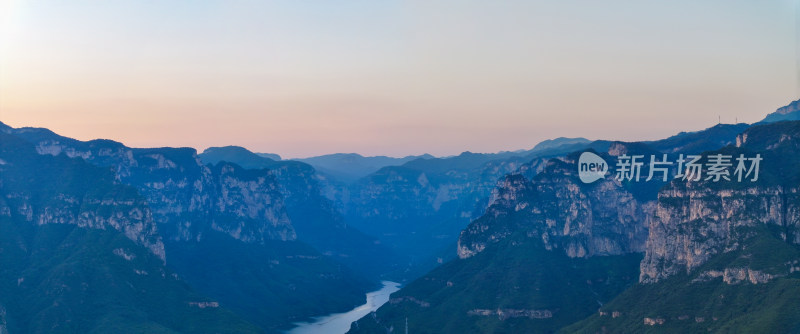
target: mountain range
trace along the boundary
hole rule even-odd
[[[339,253],[326,254],[299,239],[315,220],[293,219],[295,210],[304,211],[295,204],[304,201],[284,194],[295,189],[307,189],[310,178],[300,168],[246,169],[231,163],[203,164],[192,148],[133,149],[107,139],[84,142],[60,136],[46,129],[28,128],[14,129],[3,125],[3,197],[7,223],[17,226],[38,226],[47,232],[54,225],[72,226],[84,233],[96,230],[123,236],[132,242],[126,247],[104,248],[98,245],[82,256],[100,259],[110,254],[147,254],[158,259],[162,268],[128,268],[130,272],[143,272],[142,276],[175,277],[187,291],[207,299],[200,304],[206,309],[221,307],[236,313],[242,323],[259,330],[276,331],[311,316],[349,308],[362,302],[363,294],[378,283],[335,260],[348,255]],[[59,266],[48,258],[33,257],[33,248],[12,238],[2,249],[16,249],[37,261],[16,263],[13,256],[4,268],[18,267],[8,274],[8,296],[20,295],[26,268]],[[16,308],[7,312],[8,323],[20,325],[15,332],[38,332],[33,326],[41,322],[24,322],[39,313],[48,305],[78,305],[92,301],[77,293],[71,295],[74,299],[60,301],[43,289],[43,298],[36,308]],[[57,289],[103,291],[102,287],[91,283],[96,277],[88,264],[76,262],[82,271],[57,272],[74,284]],[[96,320],[79,327],[87,331],[102,330],[103,313],[115,309],[103,307],[89,310],[99,314]],[[161,305],[177,310],[195,301],[178,296],[175,305]],[[352,236],[346,227],[330,222],[328,231],[343,231],[338,235]],[[366,236],[353,246],[365,246],[368,253],[377,246]],[[101,177],[116,188],[107,189],[91,184]],[[294,176],[304,182],[298,186],[279,182]],[[79,164],[87,169],[68,173],[70,164]],[[46,282],[61,287],[60,278],[44,278]],[[198,327],[196,332],[217,332],[214,327]],[[167,291],[168,287],[154,287],[149,291]],[[35,193],[38,183],[46,191]],[[35,234],[29,234],[30,242],[36,242]],[[124,278],[114,282],[129,285]],[[88,242],[78,238],[71,244]],[[49,169],[38,171],[30,165]],[[67,188],[53,187],[61,182]],[[131,255],[144,260],[145,255]],[[127,208],[138,203],[139,208]],[[76,186],[80,192],[71,193]],[[381,255],[380,249],[371,253]]]
[[[344,311],[364,302],[364,294],[385,278],[406,283],[383,307],[352,324],[351,333],[397,332],[405,328],[417,333],[466,332],[647,332],[651,331],[800,332],[800,290],[800,128],[798,99],[755,124],[723,124],[654,141],[628,142],[557,137],[524,150],[437,157],[426,155],[396,158],[338,154],[293,160],[236,146],[212,147],[199,154],[192,148],[132,148],[111,140],[78,141],[41,128],[13,128],[0,123],[0,275],[0,333],[154,333],[247,333],[280,332],[314,316]],[[633,182],[609,176],[589,185],[578,180],[578,164],[582,152],[591,152],[608,162],[629,155],[653,155],[675,161],[682,155],[701,155],[706,166],[713,155],[762,157],[759,179],[752,182],[687,182],[670,172],[670,181]]]
[[[700,154],[706,158],[717,154],[759,156],[763,158],[758,181],[718,183],[707,180],[688,182],[680,178],[651,185],[608,177],[594,184],[584,184],[577,179],[579,151],[549,160],[535,176],[522,169],[504,176],[497,184],[485,213],[461,231],[456,249],[458,257],[438,267],[394,293],[387,304],[353,324],[349,333],[374,333],[404,329],[417,333],[465,332],[586,333],[667,332],[800,332],[800,301],[796,299],[800,285],[800,229],[800,121],[762,122],[754,126],[721,124],[699,132],[684,133],[659,141],[630,143],[612,142],[603,149],[588,148],[609,162],[623,155],[666,155],[674,162],[680,154]]]

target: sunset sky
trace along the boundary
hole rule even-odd
[[[768,113],[800,97],[798,86],[796,0],[746,1],[475,1],[389,0],[183,1],[0,1],[0,121],[15,127],[27,126],[46,127],[62,135],[79,139],[110,138],[134,147],[173,146],[207,147],[236,144],[258,152],[274,152],[286,157],[301,157],[338,152],[400,156],[425,153],[448,155],[463,151],[484,152],[529,148],[541,140],[560,136],[628,140],[658,139],[682,131],[703,129],[716,123],[719,114],[725,123],[758,121]]]

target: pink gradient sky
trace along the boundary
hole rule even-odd
[[[425,153],[448,155],[463,151],[484,152],[529,148],[541,140],[561,136],[629,140],[657,139],[682,131],[703,129],[716,123],[719,114],[724,122],[753,122],[798,97],[796,1],[540,1],[289,1],[22,1],[0,1],[0,120],[10,125],[46,127],[66,136],[82,139],[110,138],[134,147],[173,146],[207,147],[236,144],[258,152],[274,152],[286,157],[301,157],[338,152],[400,156]]]

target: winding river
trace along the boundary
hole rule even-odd
[[[382,281],[383,287],[379,290],[367,293],[366,296],[366,303],[344,313],[337,313],[314,318],[313,322],[305,322],[295,323],[298,326],[286,332],[288,334],[345,334],[350,328],[351,323],[376,310],[385,303],[388,302],[390,294],[400,289],[400,284],[395,282],[387,281]]]

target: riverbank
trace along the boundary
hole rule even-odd
[[[313,321],[296,323],[296,327],[284,333],[288,334],[344,334],[349,330],[351,323],[376,310],[381,306],[388,301],[391,293],[400,290],[400,283],[388,281],[382,281],[382,288],[366,294],[366,303],[344,313],[337,313],[319,317],[315,317]]]

